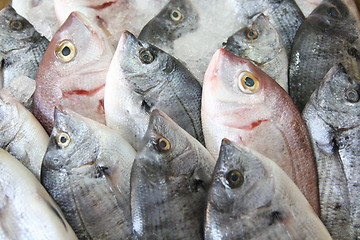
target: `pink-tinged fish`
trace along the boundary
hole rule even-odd
[[[105,82],[107,71],[111,61],[112,56],[115,50],[109,40],[104,34],[101,29],[93,25],[81,13],[73,12],[56,33],[49,45],[44,55],[39,67],[36,79],[36,89],[34,95],[34,114],[50,134],[53,126],[54,112],[55,105],[61,105],[74,111],[86,117],[88,117],[101,123],[105,123],[105,118],[103,106],[103,102]]]
[[[202,119],[205,142],[207,147],[214,157],[218,156],[222,139],[227,138],[234,142],[248,147],[266,156],[274,161],[284,170],[300,189],[316,212],[319,214],[319,201],[318,180],[314,157],[307,130],[299,112],[289,96],[275,81],[248,60],[240,58],[221,48],[214,55],[209,65],[204,78],[202,101]]]
[[[138,34],[143,26],[155,16],[168,1],[169,0],[89,0],[54,0],[54,5],[57,19],[60,24],[64,22],[70,13],[74,11],[78,11],[82,13],[91,21],[100,25],[109,35],[115,47],[123,30],[127,30],[136,35]]]

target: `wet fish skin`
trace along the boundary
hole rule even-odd
[[[0,92],[0,147],[6,150],[17,159],[35,175],[39,180],[40,176],[41,164],[49,139],[49,137],[44,129],[34,116],[20,103],[3,89]]]
[[[43,162],[41,177],[41,182],[57,203],[64,213],[66,218],[80,239],[131,239],[130,195],[130,174],[131,166],[135,156],[135,150],[118,134],[113,130],[101,124],[73,112],[60,107],[55,109],[55,124]],[[68,138],[64,146],[60,141],[60,135]]]
[[[347,71],[356,78],[360,78],[359,65],[359,52],[358,54],[359,45],[358,41],[359,37],[359,24],[352,12],[350,3],[340,0],[326,0],[321,3],[307,18],[300,27],[297,33],[293,44],[289,67],[289,93],[300,111],[302,111],[310,96],[331,67],[338,62],[342,62]]]
[[[203,224],[205,200],[211,177],[212,170],[215,164],[215,160],[201,144],[182,129],[164,113],[154,109],[151,114],[149,125],[143,140],[141,149],[137,153],[132,169],[131,176],[131,200],[132,218],[134,229],[136,239],[203,239]],[[166,146],[160,145],[167,142]]]
[[[46,38],[41,36],[27,20],[21,16],[9,5],[0,11],[0,46],[1,74],[0,72],[1,88],[6,87],[11,81],[13,79],[21,75],[24,75],[30,78],[35,79],[38,67],[44,53],[49,43],[49,42]]]
[[[359,188],[356,183],[360,180],[357,172],[359,171],[357,162],[358,160],[359,148],[358,137],[360,133],[359,123],[360,103],[356,98],[352,101],[347,96],[349,90],[353,93],[355,97],[360,93],[360,84],[347,72],[342,64],[335,64],[328,72],[312,95],[305,107],[303,113],[304,120],[307,125],[314,148],[318,170],[320,196],[321,218],[327,228],[334,239],[355,239],[360,233],[360,225],[358,197]]]
[[[101,123],[105,123],[105,116],[103,107],[104,89],[107,71],[114,51],[111,43],[100,29],[95,25],[91,24],[81,13],[73,12],[66,21],[59,29],[54,36],[47,49],[40,64],[36,78],[36,89],[34,95],[34,114],[39,120],[50,135],[53,125],[54,116],[53,112],[56,105],[62,105],[75,111],[86,117],[93,119]],[[62,55],[62,50],[67,50],[64,53],[69,55]]]
[[[181,37],[186,33],[194,31],[198,26],[199,16],[196,10],[192,4],[192,0],[170,0],[158,14],[151,20],[145,25],[139,34],[138,39],[143,41],[147,41],[152,44],[162,49],[173,48],[173,42],[177,39]],[[175,14],[175,17],[172,15]]]
[[[204,79],[201,115],[202,113],[202,123],[206,146],[209,151],[213,156],[217,158],[222,138],[226,138],[237,143],[248,147],[266,156],[276,162],[290,177],[300,189],[316,212],[319,213],[318,182],[314,156],[306,127],[299,112],[287,93],[272,79],[248,60],[240,58],[223,49],[219,49],[214,55],[210,63]],[[252,87],[245,88],[245,81],[249,78],[253,83]]]
[[[220,153],[214,170],[212,183],[208,195],[205,225],[205,239],[331,239],[330,235],[300,191],[283,170],[271,160],[262,155],[243,146],[236,144],[225,138],[222,142]]]
[[[52,239],[56,240],[77,239],[76,235],[64,217],[60,209],[32,173],[28,170],[11,155],[3,149],[0,149],[0,209],[1,213],[0,218],[0,239],[36,239],[43,240]]]
[[[201,97],[201,86],[195,78],[180,62],[170,55],[156,47],[147,43],[137,39],[129,32],[125,31],[120,40],[108,71],[106,82],[104,103],[106,119],[106,124],[110,127],[118,130],[136,150],[147,128],[150,112],[154,109],[158,109],[164,112],[183,128],[202,143],[204,143],[200,117]],[[141,59],[143,53],[153,60],[149,63],[144,63]]]
[[[242,58],[249,59],[265,72],[287,91],[288,89],[288,57],[282,40],[276,29],[272,26],[268,19],[263,13],[254,17],[253,21],[247,26],[241,29],[228,38],[226,42],[223,45],[224,49]]]

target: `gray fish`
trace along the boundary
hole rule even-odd
[[[38,67],[44,53],[49,43],[49,42],[46,38],[41,36],[27,20],[21,16],[17,14],[15,10],[9,5],[0,11],[0,59],[1,63],[0,82],[0,88],[9,85],[11,80],[21,75],[24,75],[32,79],[35,79]]]
[[[288,89],[288,57],[282,39],[275,28],[272,25],[264,14],[259,15],[254,17],[253,21],[247,26],[241,29],[228,38],[226,42],[223,44],[225,49],[239,57],[248,59],[255,63],[258,67],[266,73],[278,83],[282,87],[287,91]]]
[[[107,74],[104,98],[104,106],[105,110],[106,124],[112,128],[119,130],[119,131],[136,150],[145,132],[148,124],[150,112],[154,109],[159,109],[164,112],[176,122],[181,127],[202,143],[204,142],[201,124],[200,110],[201,104],[201,86],[195,78],[180,62],[170,55],[156,47],[145,42],[139,40],[130,33],[125,31],[121,37],[116,51],[113,57]]]
[[[42,161],[45,154],[49,138],[45,130],[35,117],[19,102],[11,96],[2,88],[0,91],[0,147],[4,149],[19,160],[26,167],[39,179]]]
[[[322,220],[334,239],[356,239],[360,234],[360,188],[358,184],[360,181],[360,164],[359,166],[360,146],[359,140],[360,134],[360,104],[359,99],[360,95],[360,86],[354,78],[346,72],[345,68],[340,64],[335,64],[325,76],[320,85],[313,93],[303,112],[303,117],[309,130],[314,149],[318,172],[320,197],[321,217]]]
[[[7,152],[0,148],[0,235],[0,239],[23,239],[52,240],[73,240],[77,239],[76,235],[64,217],[62,212],[37,179],[23,165]]]
[[[358,51],[359,47],[359,28],[358,21],[352,13],[351,8],[356,6],[352,6],[349,1],[335,0],[324,0],[306,19],[302,24],[299,29],[294,40],[289,65],[289,93],[300,111],[302,111],[310,96],[331,67],[338,62],[342,63],[349,74],[353,75],[356,79],[360,79],[359,64],[360,55]]]
[[[208,199],[206,211],[205,230],[205,239],[327,239],[331,239],[330,235],[301,192],[282,169],[270,159],[241,145],[236,145],[229,140],[223,139],[219,156],[214,170],[212,184],[208,194]]]
[[[80,239],[130,239],[132,234],[130,208],[130,173],[135,154],[135,150],[118,134],[113,130],[99,123],[84,117],[74,112],[57,107],[55,111],[55,121],[48,148],[43,161],[41,177],[41,182],[57,203],[64,213],[66,218]]]
[[[142,143],[142,148],[137,154],[132,168],[131,177],[131,200],[132,218],[134,231],[136,239],[203,239],[203,224],[206,194],[210,183],[212,170],[215,164],[215,160],[205,148],[201,144],[182,129],[165,114],[157,110],[153,110],[151,115],[150,122]]]

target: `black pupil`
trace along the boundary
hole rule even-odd
[[[249,37],[254,37],[255,33],[252,31],[249,32]]]
[[[61,143],[66,143],[67,140],[66,137],[62,136],[60,139]]]
[[[146,53],[143,54],[143,58],[145,61],[149,61],[150,59],[150,55]]]
[[[66,56],[70,55],[71,51],[69,47],[65,46],[62,51],[62,55],[65,56]]]
[[[351,92],[348,93],[348,97],[351,99],[357,98],[356,97],[355,93],[351,91]]]
[[[339,13],[336,8],[332,7],[331,9],[330,7],[330,15],[335,18],[339,17]]]
[[[19,29],[20,25],[18,21],[17,21],[13,23],[13,27],[17,29],[18,27]]]
[[[159,143],[160,148],[162,149],[166,148],[167,144],[166,141],[162,140],[160,140]]]
[[[179,16],[178,12],[174,11],[172,15],[173,17],[173,18],[177,19]]]
[[[237,174],[233,173],[231,176],[231,180],[234,182],[238,181],[239,178]]]
[[[251,87],[253,87],[255,84],[254,80],[252,78],[248,77],[246,77],[244,82],[246,86]]]

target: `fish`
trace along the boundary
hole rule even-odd
[[[219,49],[214,55],[209,65],[204,79],[201,112],[202,124],[206,147],[214,157],[218,156],[222,139],[226,138],[260,153],[276,162],[289,176],[299,188],[316,212],[319,213],[319,197],[318,182],[314,154],[305,124],[299,112],[288,94],[271,78],[248,60],[239,57],[230,53],[224,49]]]
[[[103,104],[104,92],[107,71],[115,50],[110,42],[101,29],[96,26],[91,24],[81,13],[73,12],[66,21],[55,34],[48,47],[39,66],[36,78],[36,89],[34,95],[34,114],[50,135],[53,127],[54,115],[54,106],[60,105],[73,110],[84,116],[95,120],[101,123],[105,123],[105,116]]]
[[[360,145],[358,140],[360,135],[360,104],[359,100],[360,86],[356,79],[347,72],[343,64],[337,63],[330,69],[311,96],[303,111],[303,118],[309,130],[310,135],[314,150],[319,180],[321,219],[334,239],[356,239],[360,234],[360,205],[358,200],[360,196],[358,182],[360,181],[359,168]]]
[[[306,18],[322,1],[323,0],[321,0],[295,0],[298,5],[303,13]]]
[[[281,38],[276,29],[272,26],[267,17],[263,14],[256,15],[251,23],[251,24],[239,30],[229,37],[223,45],[223,48],[232,53],[242,58],[245,58],[250,60],[272,78],[282,87],[288,92],[288,56],[284,45]]]
[[[49,42],[46,38],[41,36],[27,20],[16,12],[10,5],[9,5],[0,11],[0,65],[1,70],[0,73],[0,89],[11,84],[11,81],[19,76],[24,75],[31,79],[35,79],[40,62],[47,47]]]
[[[148,124],[150,112],[154,109],[158,109],[164,112],[185,130],[202,143],[204,143],[204,139],[201,126],[201,86],[193,75],[175,58],[158,48],[152,45],[138,39],[130,32],[124,31],[120,39],[115,53],[110,65],[106,80],[104,103],[106,121],[106,125],[119,131],[121,135],[125,137],[130,144],[137,150],[146,130]]]
[[[54,0],[54,7],[57,19],[59,24],[63,24],[71,12],[78,11],[85,15],[88,20],[101,27],[108,36],[115,47],[120,38],[122,31],[127,30],[137,35],[141,29],[152,17],[156,15],[167,2],[169,0],[111,0],[113,1],[105,0]]]
[[[206,208],[205,235],[205,240],[216,239],[332,239],[329,233],[299,189],[281,168],[270,159],[248,148],[233,142],[227,139],[223,139],[219,156],[214,170],[212,183],[208,195]]]
[[[185,131],[163,112],[155,109],[151,114],[147,130],[142,142],[142,146],[137,153],[132,167],[130,180],[131,190],[131,210],[134,233],[136,239],[203,239],[203,224],[206,194],[211,180],[212,171],[215,165],[215,160],[200,142],[195,139]]]
[[[45,154],[49,138],[45,130],[33,115],[32,113],[27,110],[24,106],[3,89],[0,89],[0,147],[7,151],[17,159],[35,175],[40,180],[40,174],[42,161]]]
[[[1,148],[0,151],[0,239],[34,239],[45,240],[49,239],[60,240],[72,240],[77,238],[74,232],[57,205],[49,195],[44,188],[31,172],[25,167],[13,156]]]
[[[324,0],[306,19],[302,24],[298,30],[295,37],[290,58],[289,67],[289,93],[299,110],[302,111],[310,96],[331,67],[338,62],[341,62],[349,74],[353,75],[356,79],[360,79],[359,62],[359,21],[353,13],[351,9],[356,7],[353,2],[340,0]]]
[[[79,239],[130,239],[132,234],[130,208],[130,171],[136,152],[118,133],[102,124],[80,115],[75,112],[58,105],[55,109],[55,125],[51,134],[46,153],[43,160],[41,176],[41,182],[63,211],[66,219],[72,227]]]

